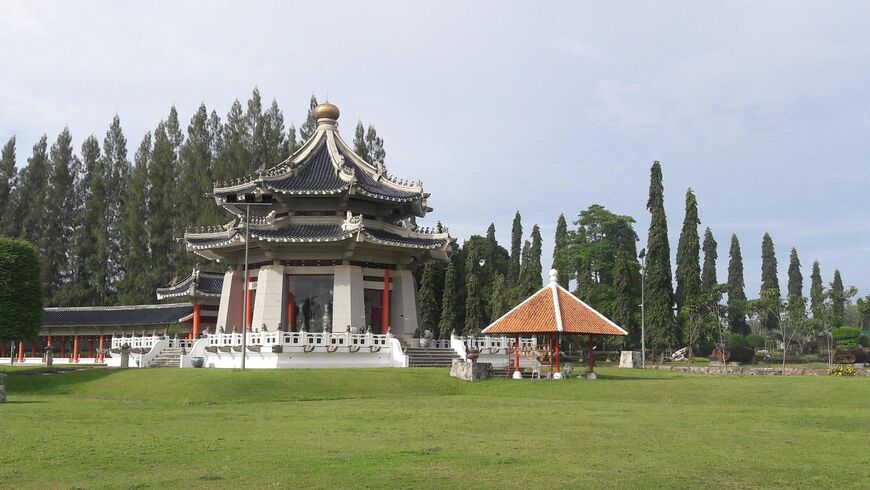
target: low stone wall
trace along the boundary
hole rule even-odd
[[[685,366],[661,365],[649,365],[647,369],[653,369],[666,371],[681,372],[695,374],[716,375],[731,374],[755,376],[777,376],[781,375],[792,376],[827,376],[829,372],[827,368],[781,368],[767,367],[721,366],[695,366],[691,367]],[[870,369],[860,368],[855,368],[856,376],[870,377]]]

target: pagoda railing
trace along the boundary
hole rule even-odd
[[[168,341],[167,347],[172,348],[184,348],[188,349],[192,348],[194,341],[186,338],[171,338],[167,336],[155,335],[149,336],[112,336],[111,349],[120,349],[122,345],[127,344],[133,349],[142,349],[147,351],[154,347],[159,341],[164,340]]]
[[[247,345],[254,345],[267,346],[280,345],[284,347],[307,347],[311,346],[336,347],[381,347],[388,348],[390,344],[389,340],[391,336],[375,334],[312,332],[254,332],[248,333],[246,341]],[[240,346],[242,342],[242,333],[218,333],[207,335],[208,346]]]
[[[485,336],[483,337],[476,337],[464,339],[467,348],[475,347],[480,350],[489,349],[500,349],[513,348],[515,342],[515,338],[502,336],[498,337],[494,336]],[[520,337],[520,347],[524,347],[533,348],[537,346],[537,339],[533,336],[528,338],[524,337]]]

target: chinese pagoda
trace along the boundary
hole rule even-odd
[[[318,124],[315,133],[289,158],[248,178],[232,183],[218,183],[214,189],[214,201],[236,217],[225,226],[185,233],[184,240],[187,250],[228,267],[223,276],[216,321],[193,334],[238,332],[247,324],[250,330],[262,332],[367,332],[411,338],[418,329],[416,290],[412,270],[432,260],[446,261],[451,240],[446,229],[422,229],[415,222],[431,211],[421,182],[402,181],[388,174],[383,164],[367,162],[343,141],[337,129],[338,107],[326,102],[313,109]],[[246,235],[249,271],[245,278]],[[252,201],[262,205],[248,206],[250,214],[246,216],[246,204]]]

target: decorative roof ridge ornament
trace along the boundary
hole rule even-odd
[[[549,286],[552,292],[553,300],[557,331],[562,333],[563,329],[563,325],[561,311],[558,294],[558,273],[556,269],[550,269],[549,274]]]
[[[354,216],[352,212],[349,209],[346,214],[346,219],[341,225],[342,230],[346,232],[353,231],[360,231],[365,228],[363,222],[361,214]]]

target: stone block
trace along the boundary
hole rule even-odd
[[[621,351],[620,359],[619,368],[641,368],[642,364],[641,353],[636,351]]]
[[[450,375],[459,379],[467,381],[476,381],[489,379],[493,378],[493,369],[491,363],[475,363],[464,361],[455,361],[451,368]]]

